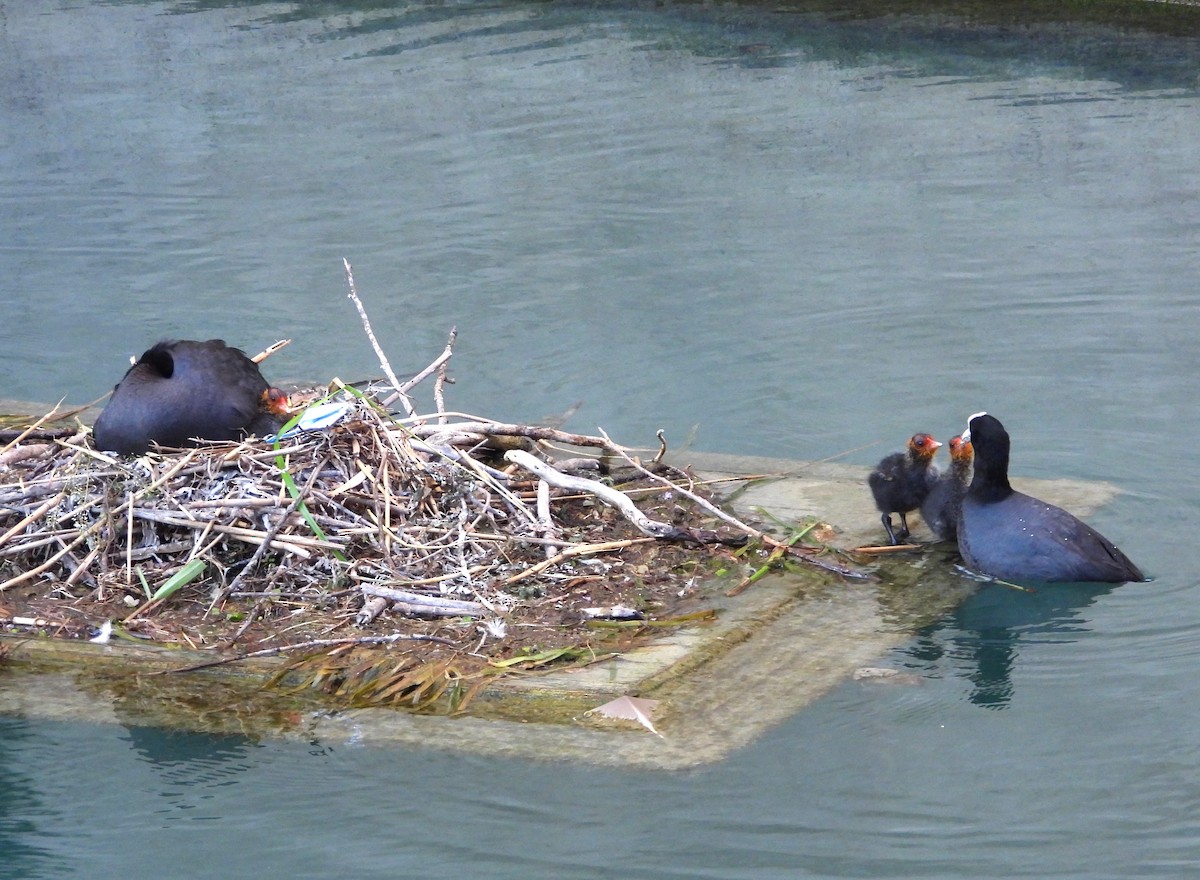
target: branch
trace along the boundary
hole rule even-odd
[[[800,560],[827,571],[847,577],[859,579],[869,579],[869,575],[849,567],[813,557],[814,549],[807,547],[797,547],[788,542],[782,541],[755,528],[726,513],[706,500],[683,487],[647,469],[625,452],[623,448],[617,446],[609,441],[611,447],[627,462],[646,476],[658,482],[698,504],[712,514],[760,541],[778,554],[790,553]],[[603,429],[598,429],[605,440],[610,440]],[[665,451],[665,445],[660,434],[660,440]]]
[[[415,424],[409,429],[417,436],[427,438],[442,435],[456,434],[469,435],[479,435],[518,436],[582,447],[595,447],[618,453],[622,449],[606,438],[570,433],[544,426],[534,426],[486,421],[470,421],[436,425]]]
[[[369,584],[362,584],[360,588],[363,594],[388,599],[402,611],[420,616],[482,616],[488,613],[487,608],[481,603],[426,595]]]
[[[504,454],[506,459],[531,472],[552,486],[573,491],[593,494],[618,510],[642,533],[655,538],[677,539],[690,537],[683,534],[673,525],[648,518],[624,493],[596,481],[564,474],[524,450],[510,450]]]
[[[452,355],[452,350],[457,334],[457,328],[452,326],[447,344],[443,352],[421,371],[396,388],[396,393],[381,401],[381,405],[388,406],[399,396],[407,396],[407,392],[436,371],[439,375],[439,383],[444,381],[443,368]],[[416,415],[411,408],[406,406],[406,411],[410,417]],[[445,406],[439,406],[439,413],[443,412]]]
[[[407,414],[411,416],[415,411],[409,398],[401,389],[401,383],[393,370],[387,357],[375,336],[365,309],[358,295],[354,279],[352,267],[348,259],[343,258],[349,289],[349,297],[354,303],[359,313],[366,333],[380,361],[380,365],[386,377],[396,391]]]

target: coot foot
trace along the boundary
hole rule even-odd
[[[881,521],[887,533],[891,545],[897,545],[899,542],[894,534],[890,513],[884,513],[881,517]]]

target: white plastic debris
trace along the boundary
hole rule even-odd
[[[89,642],[100,644],[107,644],[110,640],[113,629],[113,624],[111,620],[106,620],[99,628],[98,634],[90,639]]]
[[[336,424],[352,410],[353,403],[345,401],[330,401],[309,406],[301,415],[296,425],[282,434],[265,437],[266,442],[272,442],[289,439],[299,433],[326,429]]]

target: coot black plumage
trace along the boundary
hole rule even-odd
[[[1000,421],[984,412],[971,416],[963,438],[974,446],[974,477],[963,500],[958,529],[958,548],[968,567],[1001,580],[1056,582],[1120,582],[1144,580],[1142,572],[1109,540],[1065,510],[1012,489],[1008,479],[1010,438]]]
[[[957,534],[957,523],[962,501],[969,483],[973,452],[971,443],[963,441],[962,436],[955,436],[948,443],[951,460],[950,469],[937,478],[924,502],[920,506],[922,518],[938,539],[944,541],[954,541]]]
[[[894,453],[884,458],[869,476],[868,481],[877,507],[882,514],[881,520],[893,546],[910,534],[905,515],[921,506],[938,474],[932,463],[933,456],[942,444],[926,433],[917,433],[910,438],[905,451]],[[893,531],[891,513],[898,513],[901,523],[899,535]]]
[[[168,340],[155,344],[128,370],[94,425],[93,433],[97,448],[124,454],[145,453],[152,442],[171,447],[194,445],[193,438],[219,441],[240,439],[247,434],[265,435],[279,429],[287,404],[286,394],[268,385],[255,362],[238,349],[227,346],[222,339],[204,341]]]

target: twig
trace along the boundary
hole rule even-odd
[[[51,443],[38,443],[6,449],[0,453],[0,466],[10,466],[17,463],[42,456],[55,448]]]
[[[60,559],[101,529],[107,524],[108,519],[102,519],[80,532],[76,539],[40,565],[11,578],[0,585],[0,592],[38,576],[56,564]],[[189,452],[173,467],[138,493],[144,495],[156,489],[181,470],[193,455]],[[131,502],[127,502],[116,509],[113,513],[118,513],[129,506]]]
[[[646,476],[661,483],[696,503],[714,515],[760,541],[767,546],[791,553],[799,560],[824,570],[847,577],[859,579],[869,579],[869,575],[851,568],[816,558],[811,548],[791,546],[788,542],[783,542],[731,516],[701,497],[681,486],[658,475],[647,469],[629,455],[621,448],[613,444],[612,448],[627,462]],[[609,440],[603,429],[599,429],[602,436]]]
[[[434,395],[435,405],[438,412],[438,422],[442,424],[446,423],[444,392],[444,387],[448,379],[447,372],[447,366],[449,358],[449,353],[456,338],[457,332],[456,327],[451,327],[450,336],[445,353],[445,357],[437,368],[437,374],[434,387]]]
[[[612,444],[614,451],[630,465],[647,477],[658,483],[675,491],[697,504],[709,513],[754,537],[760,539],[764,537],[764,533],[758,530],[727,513],[700,496],[646,468],[637,460],[629,455],[623,449]],[[601,427],[599,430],[602,437],[611,444],[611,440]]]
[[[274,354],[291,343],[292,339],[283,339],[274,343],[251,358],[252,361],[257,364],[261,363]]]
[[[667,452],[667,445],[664,432],[661,428],[656,431],[656,436],[658,439],[660,444],[660,448],[658,452],[652,460],[652,464],[658,464],[662,462]]]
[[[507,586],[535,575],[567,559],[583,555],[593,555],[599,553],[609,552],[640,544],[649,543],[659,539],[653,537],[646,537],[579,545],[571,545],[554,556],[506,579],[503,583]]]
[[[251,557],[231,582],[224,588],[215,592],[205,616],[210,615],[215,607],[223,602],[229,594],[239,587],[255,569],[275,540],[280,530],[284,527],[288,520],[299,508],[303,502],[304,493],[300,492],[283,514],[266,531]],[[244,629],[235,635],[234,641],[243,633]]]
[[[420,614],[440,616],[481,616],[488,612],[485,606],[479,603],[409,592],[371,584],[363,583],[360,588],[364,595],[383,597],[403,606],[405,610]]]
[[[171,514],[165,511],[141,509],[132,514],[138,518],[173,526],[195,529],[211,527],[213,531],[224,534],[246,543],[260,544],[268,533],[258,530],[226,525],[203,520],[198,520]],[[285,551],[305,559],[311,556],[310,550],[342,550],[341,544],[331,540],[323,540],[295,534],[278,534],[269,542],[272,549]]]
[[[603,438],[566,432],[546,426],[534,426],[485,421],[471,421],[454,423],[433,425],[413,424],[410,429],[418,437],[426,438],[453,433],[465,435],[476,435],[475,442],[481,437],[493,436],[520,436],[542,441],[548,441],[583,447],[596,447],[616,452],[617,448],[610,441]]]
[[[539,479],[537,485],[537,512],[543,538],[551,539],[558,535],[560,531],[555,524],[551,515],[550,502],[550,484],[544,480]],[[544,546],[545,558],[550,559],[555,555],[557,548],[556,544],[548,543]]]
[[[39,519],[50,509],[59,503],[66,495],[65,490],[59,492],[41,505],[0,536],[0,547],[4,546],[11,537],[22,532],[31,524]]]
[[[648,518],[626,495],[617,490],[593,480],[563,474],[531,454],[522,450],[509,450],[505,455],[505,459],[516,464],[556,487],[571,490],[591,493],[617,509],[644,534],[660,539],[680,537],[680,530],[673,525]]]
[[[421,371],[396,388],[394,393],[380,402],[385,408],[395,401],[397,396],[406,396],[409,391],[430,375],[437,371],[444,382],[444,374],[442,370],[452,355],[452,350],[457,334],[457,327],[451,327],[447,344],[443,352]],[[410,408],[406,407],[409,417],[415,416]],[[439,410],[439,414],[443,414],[444,404]],[[429,417],[424,415],[421,419],[426,419]]]
[[[24,430],[13,439],[0,451],[7,452],[18,444],[28,436],[36,431],[44,424],[48,421],[52,420],[57,413],[61,404],[61,399],[50,411],[37,419],[34,423]]]
[[[409,398],[401,389],[401,383],[394,372],[386,355],[377,340],[371,326],[369,318],[357,292],[352,267],[348,259],[343,259],[349,290],[349,297],[354,303],[360,315],[366,334],[380,361],[380,365],[393,389],[398,393],[401,402],[407,414],[411,416],[415,411]]]

